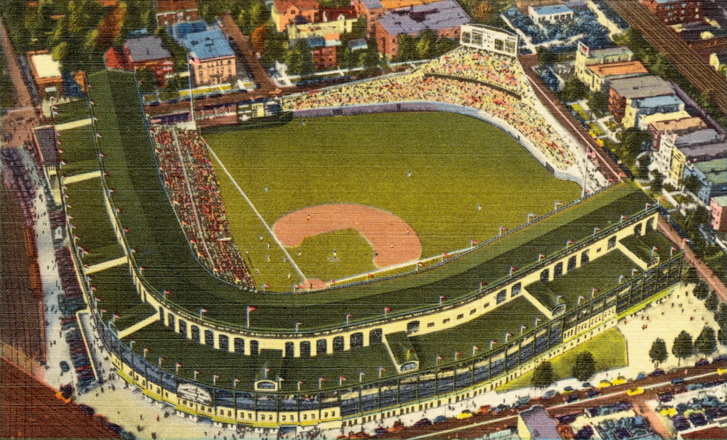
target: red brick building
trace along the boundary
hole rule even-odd
[[[639,0],[640,3],[644,4],[649,11],[660,19],[665,23],[669,25],[702,21],[704,17],[702,0]]]
[[[320,8],[320,3],[316,0],[275,0],[271,9],[271,19],[275,22],[278,32],[282,32],[286,30],[287,26],[292,23],[310,23],[315,22],[316,16]]]
[[[156,18],[158,27],[167,27],[183,21],[195,21],[199,19],[197,0],[157,0],[157,11]]]
[[[172,54],[164,47],[160,37],[153,35],[144,36],[144,37],[128,39],[123,45],[120,51],[111,46],[104,56],[106,67],[111,69],[134,70],[142,68],[149,68],[156,76],[158,85],[164,85],[166,74],[172,73],[174,69],[174,64]]]

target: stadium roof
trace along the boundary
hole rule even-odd
[[[171,54],[163,45],[161,38],[155,35],[144,36],[144,37],[129,39],[124,43],[124,47],[128,50],[130,59],[133,62],[139,62],[157,60],[171,58]]]
[[[206,30],[207,31],[188,34],[184,39],[184,44],[190,51],[192,56],[202,60],[226,57],[233,57],[234,53],[228,42],[224,33],[219,29]]]
[[[441,30],[455,27],[469,22],[470,18],[462,8],[455,1],[449,0],[423,5],[419,5],[406,9],[400,9],[392,11],[381,17],[378,21],[379,25],[383,27],[390,36],[405,34],[416,35],[427,29],[436,30]]]
[[[640,61],[631,61],[629,62],[589,65],[588,68],[600,77],[604,77],[622,75],[646,74],[648,71]]]
[[[676,94],[668,82],[657,76],[651,75],[632,78],[618,79],[611,82],[610,87],[623,98],[630,99],[644,98],[654,96],[671,95]]]
[[[573,10],[564,5],[549,5],[547,6],[540,6],[532,7],[533,11],[542,16],[549,15],[560,14],[570,12]]]

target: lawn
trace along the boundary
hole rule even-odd
[[[592,132],[595,137],[599,137],[605,135],[605,133],[600,127],[597,123],[593,122],[588,124],[588,125],[590,132]]]
[[[572,104],[571,107],[584,121],[589,121],[591,120],[591,116],[578,104]]]
[[[422,257],[427,257],[467,247],[471,239],[483,241],[496,235],[500,226],[512,228],[524,222],[528,213],[542,214],[551,210],[554,200],[571,201],[578,197],[580,190],[574,183],[556,179],[525,150],[504,132],[489,124],[464,116],[446,113],[395,113],[307,119],[305,125],[296,121],[280,127],[240,131],[226,129],[206,131],[204,137],[235,180],[256,207],[267,224],[271,225],[287,213],[301,208],[330,203],[352,203],[372,206],[393,213],[414,228],[422,242]],[[374,270],[371,248],[364,240],[354,239],[347,233],[308,241],[292,251],[292,257],[306,276],[329,280]],[[249,249],[251,255],[267,255],[269,236],[231,181],[218,166],[217,172],[235,241],[241,249]],[[266,273],[256,276],[256,281],[287,290],[292,282],[286,278],[291,266],[282,263],[283,255],[276,251],[269,256],[276,265],[255,266]],[[324,255],[333,249],[351,249],[344,253],[362,255],[357,261],[350,259],[344,268],[338,261],[328,262]],[[305,258],[296,257],[299,250]]]
[[[571,369],[578,354],[588,351],[592,353],[596,362],[596,372],[622,367],[628,365],[626,340],[618,329],[614,328],[607,331],[551,360],[556,381],[572,377]],[[500,392],[531,386],[532,371],[496,389]]]

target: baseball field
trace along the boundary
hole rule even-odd
[[[415,260],[434,257],[468,247],[472,240],[482,241],[497,235],[500,227],[512,228],[525,222],[530,213],[540,215],[552,210],[554,201],[571,202],[581,194],[577,184],[556,179],[513,139],[494,126],[466,116],[444,113],[395,113],[296,120],[284,126],[254,130],[211,130],[203,133],[212,150],[234,240],[250,265],[258,285],[268,285],[277,290],[289,290],[291,285],[305,282],[305,288],[358,274],[365,274],[407,263],[408,271]]]

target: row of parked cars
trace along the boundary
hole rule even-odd
[[[96,380],[95,375],[91,366],[91,361],[89,357],[87,348],[74,317],[74,320],[66,321],[71,324],[66,325],[67,331],[65,335],[66,344],[68,344],[71,357],[71,361],[76,374],[78,388],[80,392],[84,392],[88,389],[92,387]],[[70,367],[66,361],[60,361],[60,369],[65,372],[69,371]]]

